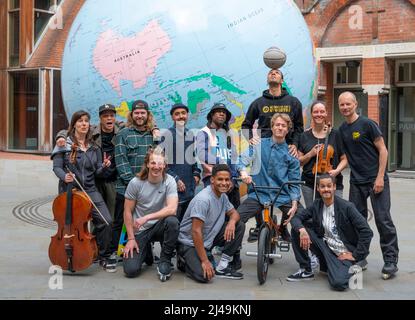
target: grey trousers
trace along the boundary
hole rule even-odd
[[[184,260],[185,266],[185,271],[188,276],[198,282],[202,283],[206,283],[209,281],[204,277],[203,270],[200,259],[195,248],[196,247],[187,246],[179,243],[178,250],[178,259]],[[231,241],[227,242],[224,238],[224,233],[228,222],[225,222],[220,231],[215,238],[212,247],[217,246],[223,246],[223,253],[229,256],[233,256],[240,248],[245,230],[245,224],[239,220],[235,227],[235,238]],[[207,252],[211,250],[211,248],[207,248]]]

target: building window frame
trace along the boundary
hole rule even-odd
[[[404,59],[400,60],[396,60],[395,63],[395,85],[398,87],[414,87],[415,85],[415,59]],[[409,79],[413,79],[414,80],[404,81],[400,81],[399,78],[399,68],[401,64],[406,64],[404,63],[408,63],[412,65],[413,66],[410,66],[408,71],[409,73]]]
[[[349,70],[350,68],[346,66],[346,62],[344,61],[342,62],[333,63],[333,87],[336,88],[361,88],[362,84],[361,83],[361,63],[357,68],[357,82],[349,82]],[[346,69],[346,82],[344,83],[339,83],[337,79],[337,72],[339,67],[345,67]]]
[[[8,30],[7,35],[7,51],[8,55],[7,64],[8,67],[18,67],[20,64],[20,54],[19,56],[20,47],[20,1],[18,7],[12,8],[12,0],[8,0],[7,5],[7,26]],[[13,32],[13,36],[10,32],[11,28],[11,17],[12,15],[16,15],[17,12],[18,23],[17,24],[18,32]],[[11,41],[15,41],[15,37],[17,37],[17,57],[16,56],[11,54],[12,46]],[[17,58],[17,63],[14,63],[14,59],[12,62],[12,58]]]
[[[43,9],[39,9],[34,6],[33,11],[33,37],[34,49],[37,47],[47,30],[48,26],[50,22],[59,11],[60,6],[63,4],[64,0],[53,0],[53,3],[48,10]],[[39,14],[48,14],[49,18],[47,22],[39,33],[36,32],[36,15]],[[53,10],[50,9],[53,8]]]

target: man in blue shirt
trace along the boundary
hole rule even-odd
[[[286,181],[300,181],[300,164],[297,158],[293,157],[289,152],[288,146],[285,139],[292,124],[289,115],[277,113],[271,118],[271,124],[272,136],[268,138],[262,138],[260,143],[254,146],[250,146],[249,150],[242,155],[238,167],[242,180],[247,184],[255,183],[257,185],[275,187],[281,187]],[[300,188],[297,184],[283,189],[275,204],[283,213],[280,233],[285,241],[289,241],[290,237],[286,227],[296,212],[299,205],[300,195]],[[242,203],[238,209],[242,221],[245,223],[251,218],[261,213],[264,203],[272,201],[277,191],[267,190],[258,190],[258,192],[261,203],[259,203],[251,186],[248,190],[248,199]],[[247,242],[253,242],[257,240],[259,230],[257,228],[251,232]],[[247,169],[252,163],[251,172],[252,176],[248,175]]]
[[[179,103],[172,106],[170,111],[174,126],[162,133],[162,145],[165,149],[168,160],[168,168],[167,173],[173,177],[177,184],[179,199],[179,203],[176,215],[180,223],[190,202],[195,195],[195,191],[196,187],[199,183],[201,170],[198,168],[195,153],[195,136],[186,126],[188,119],[189,110],[187,106]]]

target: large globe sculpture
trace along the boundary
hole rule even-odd
[[[116,105],[119,120],[124,120],[133,100],[142,99],[148,101],[160,128],[171,127],[170,106],[179,101],[188,105],[191,113],[189,125],[192,129],[203,127],[206,123],[206,116],[214,102],[224,102],[233,114],[232,127],[239,129],[251,102],[267,88],[266,79],[268,69],[262,59],[264,51],[271,46],[277,46],[286,52],[288,59],[282,70],[284,74],[285,85],[291,94],[299,98],[305,108],[311,103],[315,89],[316,68],[313,52],[313,47],[308,28],[299,10],[293,1],[285,0],[151,0],[87,0],[83,6],[73,24],[65,47],[62,71],[62,87],[65,109],[69,119],[76,110],[83,109],[90,112],[94,123],[98,123],[98,107],[108,102]]]

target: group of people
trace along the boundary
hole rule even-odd
[[[134,102],[125,125],[116,121],[116,108],[109,104],[99,107],[100,125],[90,125],[90,115],[83,111],[76,112],[72,117],[69,129],[58,134],[52,155],[54,170],[59,179],[59,192],[65,192],[68,184],[77,181],[96,204],[93,210],[93,232],[96,236],[99,251],[98,262],[107,271],[116,272],[118,244],[123,224],[127,231],[128,240],[123,251],[123,266],[126,277],[139,276],[143,264],[154,264],[153,243],[160,242],[161,250],[157,271],[162,282],[170,279],[173,270],[172,259],[176,254],[177,268],[198,282],[207,283],[214,277],[234,279],[243,279],[240,253],[246,224],[254,216],[257,225],[249,233],[248,242],[256,242],[261,222],[262,203],[271,201],[276,191],[259,190],[259,202],[252,188],[248,187],[248,198],[241,203],[238,178],[248,185],[255,184],[279,188],[287,181],[306,181],[301,188],[297,185],[283,189],[275,205],[283,212],[279,233],[282,241],[291,242],[300,269],[287,277],[288,281],[312,280],[318,264],[321,272],[327,272],[332,289],[345,290],[351,276],[350,267],[356,264],[365,270],[373,233],[368,224],[367,198],[370,197],[383,255],[384,265],[382,273],[392,275],[397,272],[398,254],[397,233],[390,214],[390,193],[388,177],[386,172],[387,150],[378,125],[373,121],[357,114],[357,101],[353,93],[345,92],[339,98],[339,110],[346,120],[339,130],[327,128],[327,109],[323,102],[315,102],[311,107],[312,127],[304,132],[301,102],[283,89],[283,74],[279,69],[268,72],[268,90],[250,106],[242,126],[242,135],[246,138],[248,146],[242,151],[242,136],[228,127],[232,116],[225,104],[215,103],[207,116],[207,125],[196,134],[186,127],[189,117],[189,108],[183,104],[173,104],[170,113],[174,125],[163,133],[157,127],[147,102],[140,100]],[[316,174],[318,155],[325,142],[334,150],[330,169],[326,173]],[[343,199],[343,177],[341,173],[349,164],[351,170],[349,202]],[[214,247],[220,248],[220,258],[217,262],[211,252]],[[196,194],[196,188],[202,182],[205,189]],[[77,150],[76,158],[70,155],[73,149]],[[300,203],[302,192],[305,208]],[[291,234],[287,229],[291,223]]]

